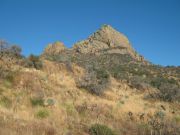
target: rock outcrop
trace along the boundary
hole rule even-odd
[[[59,54],[66,49],[66,48],[62,42],[56,41],[58,42],[52,43],[54,44],[49,44],[45,49],[43,53],[43,54],[48,55],[58,55]]]
[[[145,61],[144,58],[137,53],[136,52],[131,45],[127,37],[113,28],[109,25],[103,25],[101,28],[91,35],[85,40],[75,43],[71,49],[67,49],[64,45],[64,44],[60,42],[56,42],[52,44],[49,44],[45,49],[43,55],[56,55],[60,54],[66,50],[67,50],[66,54],[69,50],[70,52],[71,53],[80,53],[84,54],[91,53],[96,55],[97,54],[102,54],[106,53],[111,54],[117,53],[115,54],[127,54],[131,56],[133,58],[139,61]]]
[[[109,25],[103,25],[100,29],[91,35],[88,39],[81,41],[77,43],[73,46],[73,50],[80,53],[96,53],[94,54],[101,53],[112,53],[127,54],[131,55],[134,58],[139,60],[144,59],[136,53],[132,47],[127,37],[121,33],[117,31]]]

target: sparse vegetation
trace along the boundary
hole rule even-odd
[[[36,117],[41,119],[46,118],[49,116],[49,111],[46,109],[42,109],[40,110],[36,113]]]
[[[4,96],[0,97],[0,106],[2,106],[6,108],[10,108],[12,105],[12,101],[8,98]]]
[[[73,115],[76,113],[76,110],[73,104],[74,103],[68,102],[70,103],[65,103],[64,106],[67,112],[67,114],[72,116]]]
[[[44,104],[44,100],[40,98],[32,98],[30,99],[32,106],[43,106]]]
[[[44,106],[54,106],[56,102],[55,101],[54,99],[49,98],[45,100],[43,100],[44,102]]]
[[[134,76],[128,80],[131,81],[129,83],[130,87],[135,88],[138,90],[143,91],[144,91],[150,88],[150,85],[147,83],[146,83],[144,78],[139,76]]]
[[[25,59],[22,65],[26,66],[24,67],[32,68],[41,69],[43,65],[41,59],[40,61],[40,57],[38,56],[36,56],[32,54],[26,59]]]
[[[107,87],[110,82],[109,77],[109,75],[106,70],[102,69],[95,69],[92,71],[88,71],[83,78],[80,78],[80,80],[76,81],[77,86],[80,88],[84,88],[88,90],[90,92],[94,94],[99,95],[103,94],[103,91],[106,90]]]
[[[17,72],[9,70],[10,69],[6,69],[0,66],[0,78],[9,82],[13,82],[14,79],[16,74],[17,74]]]
[[[151,83],[152,85],[160,90],[159,97],[165,101],[179,101],[180,97],[180,87],[177,81],[173,79],[167,79],[162,77],[160,78],[156,78],[151,81]]]
[[[105,125],[98,124],[94,124],[94,126],[93,124],[89,130],[90,135],[116,135],[114,131]]]
[[[160,92],[158,96],[155,97],[158,98],[158,99],[171,102],[180,100],[179,99],[180,84],[177,79],[169,78],[168,77],[171,72],[172,76],[179,77],[177,76],[178,72],[178,67],[176,71],[175,68],[166,68],[158,65],[148,64],[143,64],[139,62],[134,59],[129,55],[125,54],[124,55],[120,54],[108,54],[104,53],[97,57],[96,55],[82,54],[80,55],[78,54],[71,56],[71,52],[66,52],[65,54],[61,54],[57,56],[48,56],[48,59],[62,63],[67,63],[67,62],[71,65],[72,62],[77,64],[82,67],[86,69],[86,73],[82,79],[76,80],[76,82],[78,87],[87,89],[89,91],[98,95],[103,93],[103,92],[109,84],[109,76],[111,76],[119,80],[123,80],[127,81],[130,87],[135,88],[138,90],[144,91],[153,88],[151,87],[157,88]],[[162,74],[164,74],[164,77],[162,77]]]
[[[180,123],[180,115],[178,115],[174,117],[175,122]]]
[[[163,120],[165,116],[165,113],[162,111],[158,111],[157,113],[156,111],[155,117],[159,118],[159,119]]]
[[[18,75],[19,71],[12,71],[8,69],[0,69],[1,71],[0,76],[1,84],[8,88],[13,87],[14,86],[14,82],[17,75]]]
[[[3,59],[5,57],[12,57],[13,59],[13,57],[17,58],[21,58],[22,57],[21,52],[22,51],[20,47],[16,45],[11,45],[7,42],[3,40],[0,40],[0,59]]]

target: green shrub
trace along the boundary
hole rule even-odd
[[[178,123],[180,123],[180,115],[178,115],[174,117],[174,120]]]
[[[85,76],[83,76],[80,80],[76,80],[76,83],[77,87],[82,88],[83,88],[94,94],[99,95],[103,94],[104,91],[107,87],[110,82],[109,76],[108,72],[103,69],[94,69],[92,72],[91,70],[86,73]]]
[[[12,105],[12,101],[8,98],[3,96],[3,97],[0,98],[0,106],[2,106],[6,108],[10,108]]]
[[[105,125],[97,124],[95,124],[91,126],[89,130],[90,135],[116,135],[114,131]]]
[[[13,82],[14,81],[14,77],[13,73],[9,73],[6,77],[5,79],[10,82]]]
[[[166,83],[162,84],[159,88],[160,92],[159,96],[162,100],[171,102],[174,101],[180,101],[180,89],[177,85]]]
[[[180,115],[175,115],[177,116],[174,116],[173,120],[175,120],[175,122],[180,123]]]
[[[21,55],[21,51],[22,51],[21,47],[17,46],[18,45],[15,45],[11,46],[9,50],[11,54],[12,55],[18,58],[19,57],[20,59]]]
[[[3,86],[7,88],[11,88],[13,86],[16,75],[17,77],[18,72],[16,71],[12,71],[2,68],[0,68],[0,79]]]
[[[102,68],[98,68],[100,69],[95,69],[97,75],[97,79],[108,79],[109,78],[109,74],[108,74],[107,70],[106,70]]]
[[[73,103],[71,102],[67,102],[63,104],[63,106],[66,110],[66,111],[69,116],[73,116],[76,115],[77,112],[75,107]]]
[[[17,75],[18,72],[12,71],[5,69],[2,67],[0,67],[0,79],[3,79],[5,84],[6,82],[10,83],[13,83],[14,80],[16,75]]]
[[[44,100],[39,98],[32,98],[30,99],[32,106],[43,106],[44,104]]]
[[[49,111],[45,109],[43,109],[39,110],[36,114],[36,117],[41,119],[46,118],[49,116]]]
[[[3,93],[4,89],[0,87],[0,95]]]
[[[160,93],[158,94],[158,98],[162,99],[162,100],[171,102],[174,101],[180,101],[180,87],[178,83],[179,82],[174,79],[171,79],[160,76],[157,77],[153,78],[150,83],[152,86],[158,89],[159,89]]]
[[[170,79],[160,76],[155,78],[151,81],[151,85],[159,89],[162,85],[166,84],[177,85],[178,84],[176,80],[172,79],[173,78]]]
[[[34,56],[36,55],[31,54],[28,58],[24,59],[24,61],[22,65],[26,66],[24,67],[32,68],[41,69],[43,66],[42,61],[41,61],[39,56]]]
[[[4,79],[3,84],[6,88],[11,88],[12,87],[12,83],[9,81],[5,80]]]
[[[134,76],[129,79],[130,85],[132,88],[135,88],[139,90],[146,90],[150,87],[148,83],[146,83],[142,77],[138,76]]]
[[[56,101],[53,99],[49,98],[45,100],[44,101],[44,105],[48,106],[52,106],[55,105]]]
[[[159,111],[155,113],[155,117],[157,118],[161,118],[159,119],[163,120],[165,116],[165,113],[161,111]]]
[[[117,107],[120,107],[125,104],[125,103],[126,102],[121,100],[117,102]]]

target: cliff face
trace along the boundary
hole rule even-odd
[[[104,25],[97,31],[91,35],[88,39],[81,41],[77,43],[73,46],[73,50],[80,53],[93,53],[97,54],[102,53],[112,53],[127,54],[131,55],[134,58],[138,60],[144,59],[142,57],[138,55],[132,47],[127,37],[121,33],[117,31],[109,25]]]

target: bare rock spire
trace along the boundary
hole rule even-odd
[[[127,37],[123,34],[119,32],[113,28],[109,25],[103,25],[102,27],[90,36],[85,40],[81,41],[77,43],[73,46],[73,50],[80,53],[95,53],[93,54],[102,53],[112,53],[127,54],[131,55],[133,58],[138,59],[142,59],[142,57],[138,55],[132,47]]]

